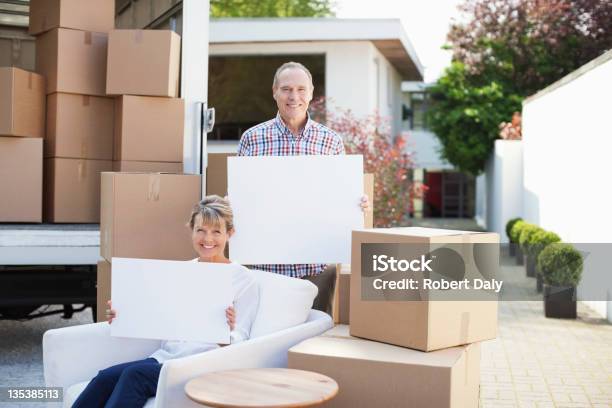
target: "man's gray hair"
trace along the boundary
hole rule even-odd
[[[300,69],[306,73],[310,81],[311,89],[315,88],[314,87],[311,73],[304,65],[298,62],[291,61],[283,64],[276,70],[273,81],[273,88],[276,88],[278,83],[278,79],[283,70],[289,69],[293,69],[295,68]]]

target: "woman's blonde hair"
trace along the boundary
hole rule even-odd
[[[233,212],[230,206],[229,201],[217,195],[211,195],[206,197],[194,206],[188,223],[189,227],[193,230],[195,225],[197,216],[201,216],[203,225],[210,225],[218,228],[221,224],[222,219],[225,223],[226,229],[228,232],[234,229],[233,220]]]

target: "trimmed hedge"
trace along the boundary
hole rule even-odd
[[[518,237],[518,242],[522,250],[526,253],[528,253],[531,240],[531,236],[539,231],[543,231],[541,228],[533,224],[526,223],[522,226],[519,238]]]
[[[550,244],[542,250],[537,259],[537,269],[541,271],[542,276],[545,283],[554,286],[577,286],[580,281],[583,268],[583,259],[581,253],[575,249],[571,244],[556,242]]]
[[[514,243],[516,241],[513,241],[511,231],[513,227],[518,221],[522,221],[522,218],[518,217],[516,218],[510,219],[507,223],[505,228],[506,234],[510,242]]]
[[[522,231],[522,228],[527,224],[524,220],[520,220],[516,222],[515,222],[512,227],[510,231],[509,237],[512,243],[518,243],[520,235]]]
[[[528,255],[536,258],[543,249],[549,244],[561,241],[560,237],[556,234],[552,232],[540,229],[528,236],[527,244],[526,242]]]

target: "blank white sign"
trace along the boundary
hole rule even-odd
[[[282,156],[228,157],[228,196],[234,212],[235,235],[231,238],[230,251],[232,260],[244,264],[350,263],[351,241],[351,230],[363,227],[363,213],[359,204],[364,193],[363,182],[363,159],[361,155],[343,155],[335,156],[310,155],[306,156]]]
[[[233,298],[232,282],[233,266],[228,264],[209,263],[188,261],[174,261],[122,258],[112,258],[111,296],[113,309],[118,313],[111,325],[111,336],[152,339],[196,341],[225,344],[230,343],[230,331],[225,314],[225,309],[232,304]]]

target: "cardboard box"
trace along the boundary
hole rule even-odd
[[[362,254],[362,244],[385,244],[376,247],[369,245],[366,251],[393,251],[394,244],[412,244],[407,246],[409,253],[401,253],[398,245],[392,255],[398,259],[416,259],[423,255],[438,257],[429,278],[434,279],[440,274],[449,274],[449,279],[454,279],[453,274],[461,273],[460,279],[486,278],[490,274],[495,275],[499,262],[499,234],[476,232],[409,227],[401,228],[354,230],[352,234],[352,246],[350,292],[350,334],[355,336],[425,351],[440,349],[495,338],[497,330],[497,298],[494,294],[483,291],[405,291],[401,290],[391,291],[374,290],[373,281],[381,277],[368,272],[362,277],[362,266],[370,267],[374,255],[367,253]],[[407,278],[414,275],[404,272],[394,272],[393,278]],[[449,266],[448,261],[457,258],[460,263]],[[456,265],[463,265],[464,271],[457,270]],[[447,251],[451,251],[456,258],[451,258]],[[408,299],[404,296],[416,296]],[[479,249],[475,256],[477,245]]]
[[[112,160],[113,149],[114,107],[114,98],[109,98],[75,94],[55,93],[48,96],[47,101],[47,128],[44,152],[45,157],[79,158],[86,159]]]
[[[206,195],[217,195],[224,198],[227,194],[227,158],[237,155],[235,153],[208,153],[208,165],[206,171]]]
[[[329,408],[411,407],[425,408],[477,408],[479,403],[480,361],[480,343],[473,344],[436,351],[428,353],[348,336],[348,326],[338,326],[323,335],[308,339],[289,349],[288,356],[288,368],[313,371],[326,375],[337,381],[339,388],[338,396],[321,406]]]
[[[40,75],[16,68],[6,67],[0,67],[0,136],[14,136],[43,138],[44,134],[45,114],[45,85],[44,78]]]
[[[34,35],[42,33],[55,28],[65,28],[106,33],[114,28],[115,8],[115,0],[30,0],[29,9],[29,34]]]
[[[107,320],[106,313],[105,313],[108,308],[107,301],[111,299],[111,263],[105,260],[99,260],[97,266],[97,301],[96,322],[102,322]]]
[[[364,191],[367,196],[368,194],[370,205],[370,211],[365,212],[364,219],[364,228],[373,228],[373,220],[374,198],[374,174],[369,173],[364,175]]]
[[[179,87],[180,43],[180,35],[168,30],[114,30],[109,33],[108,68],[108,74],[106,86],[106,92],[111,95],[134,95],[178,97]]]
[[[334,296],[334,301],[332,313],[335,324],[349,324],[350,306],[350,265],[346,264],[338,264],[336,271],[336,280]]]
[[[187,260],[196,257],[191,241],[191,232],[186,225],[193,207],[201,199],[201,176],[195,175],[162,174],[156,173],[113,173],[102,173],[101,244],[101,255],[107,260],[112,261],[112,257],[123,257],[172,260]]]
[[[182,162],[183,158],[184,119],[185,111],[183,99],[154,97],[132,96],[125,95],[117,98],[115,106],[114,161]]]
[[[137,172],[154,173],[158,172],[163,173],[183,173],[183,163],[163,162],[128,161],[113,161],[113,172]]]
[[[105,171],[111,171],[113,161],[58,158],[49,158],[44,160],[44,222],[63,223],[98,223],[100,219],[100,174]]]
[[[0,137],[0,222],[34,222],[38,223],[42,221],[42,181],[43,177],[42,138],[26,138]]]
[[[350,294],[350,264],[337,264],[336,282],[334,292],[334,299],[332,309],[332,316],[336,324],[349,324]],[[374,190],[374,174],[364,174],[364,193],[369,196],[370,204],[370,211],[364,212],[364,228],[373,228]]]
[[[236,156],[236,153],[224,152],[208,152],[208,161],[206,171],[206,195],[217,195],[221,197],[227,196],[227,157]],[[225,255],[229,257],[230,244],[228,241],[225,251]]]
[[[36,38],[36,62],[37,72],[45,76],[47,88],[46,93],[49,94],[57,92],[81,94],[99,96],[105,96],[106,68],[108,34],[86,31],[80,31],[60,28],[51,30]]]

